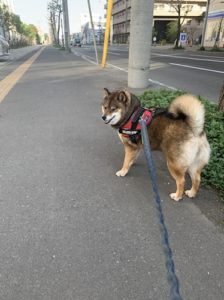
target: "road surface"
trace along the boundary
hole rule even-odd
[[[165,47],[151,47],[151,59],[149,84],[158,84],[161,88],[176,89],[180,89],[196,95],[199,95],[207,99],[218,103],[219,95],[224,79],[224,53],[217,53],[194,51],[173,51],[172,49]],[[107,63],[111,67],[113,67],[122,72],[128,72],[128,46],[118,46],[114,45],[109,47]],[[78,55],[83,55],[90,60],[95,61],[95,53],[93,47],[85,46],[82,48],[72,48],[72,51]],[[102,52],[102,48],[100,45],[99,50],[99,56],[101,59]]]

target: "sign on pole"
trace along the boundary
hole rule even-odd
[[[187,33],[180,33],[180,37],[179,41],[180,45],[182,44],[186,44],[187,40]]]

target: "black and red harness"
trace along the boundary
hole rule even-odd
[[[145,108],[141,107],[137,107],[134,111],[133,113],[126,123],[119,127],[119,133],[122,134],[123,137],[128,138],[132,141],[130,142],[137,144],[137,143],[141,138],[141,127],[139,121],[140,118],[144,119],[146,123],[147,127],[149,125],[152,119],[154,112],[155,111]]]

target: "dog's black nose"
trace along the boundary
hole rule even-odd
[[[105,122],[106,119],[106,116],[103,115],[102,118]]]

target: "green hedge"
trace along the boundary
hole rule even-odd
[[[211,187],[218,190],[223,200],[224,198],[224,113],[219,111],[216,105],[200,97],[199,98],[203,103],[205,107],[206,112],[205,117],[205,129],[211,148],[211,156],[209,164],[205,168],[202,173],[202,185]],[[152,91],[147,91],[139,97],[143,106],[148,107],[167,107],[171,101],[175,98],[180,95],[185,94],[185,92],[181,91],[157,90],[150,90]]]

